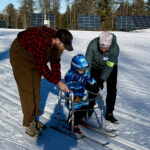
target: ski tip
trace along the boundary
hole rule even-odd
[[[105,146],[109,144],[111,143],[108,142],[106,142],[101,145]]]

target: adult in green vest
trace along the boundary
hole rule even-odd
[[[105,119],[113,123],[119,123],[117,119],[114,117],[113,113],[116,99],[117,89],[117,80],[118,64],[117,66],[118,61],[119,51],[119,47],[116,40],[116,36],[110,32],[104,31],[105,32],[101,32],[99,37],[95,38],[90,42],[86,51],[86,57],[88,61],[89,65],[89,72],[91,75],[97,82],[96,86],[92,87],[89,85],[87,85],[87,89],[95,93],[98,93],[99,89],[103,90],[103,83],[106,82],[107,86],[106,106],[106,110]],[[94,108],[95,102],[96,101],[91,101],[89,104],[89,108],[92,109]],[[89,94],[88,96],[90,100],[91,99],[95,98],[95,95],[91,94]],[[89,111],[88,116],[91,117],[93,110]]]

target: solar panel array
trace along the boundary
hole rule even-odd
[[[6,20],[1,20],[0,18],[0,28],[8,28],[8,25]]]
[[[100,16],[92,15],[78,15],[78,29],[85,30],[100,30]]]
[[[129,16],[117,16],[116,21],[116,29],[119,30],[131,30],[135,28],[132,18]]]
[[[39,26],[37,27],[41,26],[44,26],[44,14],[36,13],[32,14],[31,13],[30,23],[30,27],[32,27]],[[50,27],[54,27],[55,25],[55,18],[54,14],[46,14],[46,20],[50,20]]]
[[[150,28],[150,16],[131,16],[132,19],[135,25],[135,28]]]
[[[118,30],[130,30],[139,29],[146,28],[150,28],[150,16],[117,16],[116,20],[116,24],[115,28]]]

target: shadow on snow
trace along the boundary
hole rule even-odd
[[[48,149],[58,150],[62,149],[63,150],[69,150],[73,147],[76,147],[77,145],[77,141],[74,139],[62,133],[51,128],[50,129],[50,125],[54,125],[55,123],[55,119],[54,119],[57,113],[58,105],[59,104],[56,104],[52,115],[51,113],[50,116],[47,122],[46,123],[47,129],[43,131],[42,132],[42,136],[38,137],[37,140],[37,145],[43,147],[43,150],[50,150]],[[48,94],[51,93],[55,95],[57,95],[59,94],[59,90],[56,85],[52,84],[45,79],[43,78],[41,82],[41,105],[40,105],[42,113],[44,113],[44,109],[46,105],[46,101],[48,97]],[[65,113],[64,112],[63,105],[60,105],[61,115],[62,116],[66,117]]]
[[[2,60],[9,58],[9,49],[3,52],[0,52],[0,61],[4,61]]]

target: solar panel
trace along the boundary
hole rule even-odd
[[[78,15],[78,29],[85,30],[100,30],[100,16],[92,15]]]
[[[128,30],[139,29],[146,28],[150,28],[150,16],[117,16],[116,21],[116,29],[119,30]]]
[[[147,16],[148,21],[150,22],[150,16]]]
[[[133,30],[135,27],[133,22],[130,16],[117,16],[116,21],[115,29],[116,28],[118,30]]]
[[[30,23],[30,27],[40,26],[44,26],[44,14],[36,13],[32,14],[31,13]],[[54,14],[46,14],[46,20],[50,20],[50,27],[53,27],[54,29],[55,25],[55,18]]]
[[[143,29],[141,28],[146,28],[150,27],[150,18],[149,20],[150,16],[131,16],[135,25],[135,28],[139,29],[137,28]]]
[[[0,28],[8,28],[8,25],[6,20],[1,20],[0,18]]]

